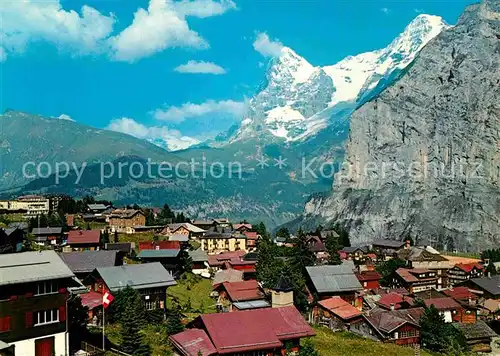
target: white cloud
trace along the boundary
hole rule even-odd
[[[213,74],[218,75],[226,73],[226,70],[222,67],[212,62],[196,61],[192,60],[185,63],[187,64],[180,65],[174,69],[177,72],[182,73],[205,74]]]
[[[0,63],[6,61],[7,59],[7,54],[3,47],[0,46]]]
[[[115,60],[132,62],[172,47],[187,47],[199,49],[209,48],[209,44],[196,32],[190,29],[183,15],[176,12],[174,6],[169,0],[150,0],[148,10],[140,8],[134,15],[133,23],[125,29],[117,36],[110,38],[110,42]]]
[[[384,7],[379,10],[385,14],[389,14],[391,10],[389,8],[385,7]]]
[[[140,8],[135,12],[133,22],[121,32],[113,36],[113,28],[117,20],[113,14],[104,15],[95,8],[85,5],[78,11],[62,9],[61,0],[15,0],[13,1],[3,1],[0,7],[0,16],[3,21],[0,32],[3,42],[3,51],[0,47],[0,60],[5,60],[8,53],[22,53],[31,42],[44,41],[51,43],[59,49],[75,54],[87,54],[106,53],[115,60],[132,62],[164,50],[168,48],[181,47],[200,49],[208,48],[209,44],[195,31],[190,28],[186,20],[187,15],[202,18],[219,15],[237,7],[231,0],[183,0],[179,2],[172,0],[150,0],[147,9]]]
[[[164,126],[153,126],[149,127],[137,122],[133,119],[124,117],[122,118],[112,120],[107,127],[108,130],[124,133],[138,138],[147,140],[156,145],[167,149],[173,151],[187,148],[193,145],[200,143],[198,139],[182,135],[182,133],[177,130],[172,130]]]
[[[214,16],[221,15],[228,11],[236,8],[236,4],[231,0],[222,0],[219,2],[211,0],[182,0],[184,1],[175,2],[175,8],[179,14],[187,16],[192,16],[196,17],[203,18]]]
[[[28,44],[35,41],[43,40],[53,43],[59,50],[69,50],[74,53],[79,54],[97,53],[103,50],[105,40],[112,32],[115,19],[114,14],[104,15],[94,8],[84,5],[79,13],[73,10],[67,11],[63,9],[59,0],[47,0],[43,1],[29,0],[22,1],[4,1],[0,7],[0,15],[4,21],[0,32],[3,42],[4,52],[23,52]]]
[[[178,107],[172,106],[165,109],[158,109],[153,112],[153,115],[155,119],[163,121],[177,122],[178,123],[190,118],[204,116],[204,115],[217,113],[220,114],[224,114],[236,117],[241,117],[245,114],[247,106],[246,102],[239,102],[231,100],[219,101],[209,100],[200,104],[186,103]]]
[[[264,56],[267,57],[279,57],[284,46],[281,42],[277,40],[275,41],[271,40],[266,33],[258,33],[258,34],[253,44],[254,49]]]
[[[65,114],[61,114],[58,118],[58,119],[62,120],[73,121],[73,122],[76,121],[72,119],[69,115]]]

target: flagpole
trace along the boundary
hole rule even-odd
[[[105,351],[105,306],[103,302],[103,317],[102,324],[103,322],[102,329],[102,337],[103,347],[103,351]]]

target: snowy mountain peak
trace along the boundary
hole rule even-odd
[[[338,115],[344,115],[355,108],[366,98],[376,94],[414,60],[419,51],[431,40],[448,27],[441,17],[429,15],[419,15],[385,48],[348,57],[334,65],[322,67],[315,67],[290,48],[284,46],[280,56],[271,60],[266,75],[266,79],[259,91],[250,101],[249,112],[239,129],[231,137],[229,142],[258,137],[276,137],[288,142],[305,140],[313,136],[336,120],[343,119]]]

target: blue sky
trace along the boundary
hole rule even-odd
[[[441,16],[450,24],[455,24],[459,15],[471,1],[417,1],[303,0],[299,1],[211,0],[100,0],[46,0],[42,2],[33,0],[25,3],[7,2],[0,7],[3,23],[0,51],[0,111],[9,108],[51,116],[66,115],[76,121],[98,127],[109,127],[147,137],[162,132],[165,136],[180,139],[185,136],[203,139],[214,135],[241,119],[245,99],[250,98],[264,77],[265,65],[270,58],[273,41],[278,41],[294,50],[314,65],[333,64],[347,56],[384,47],[401,32],[410,21],[421,12]],[[265,56],[254,48],[256,38],[263,40],[258,48]]]

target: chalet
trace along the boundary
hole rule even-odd
[[[4,230],[0,228],[0,253],[9,253],[18,252],[22,251],[23,247],[23,243],[26,235],[24,231],[20,229],[16,228],[8,228]]]
[[[408,309],[415,306],[415,302],[413,298],[403,294],[393,293],[389,293],[382,296],[376,303],[379,308],[386,310],[391,310]]]
[[[35,241],[37,244],[47,246],[53,246],[61,244],[63,236],[62,229],[61,227],[45,227],[41,228],[34,228],[31,233],[34,235]]]
[[[447,297],[444,298],[438,298],[428,299],[424,300],[426,307],[430,307],[432,305],[437,309],[444,318],[445,322],[450,323],[454,321],[461,321],[457,320],[461,314],[461,307],[454,299]]]
[[[408,244],[406,241],[400,241],[385,239],[374,240],[371,244],[371,249],[375,251],[377,255],[381,257],[382,260],[385,260],[394,256],[396,252]]]
[[[109,216],[109,224],[112,232],[126,233],[129,234],[133,233],[133,226],[146,226],[146,218],[143,212],[139,210],[131,209],[115,209]]]
[[[294,306],[288,307],[260,309],[243,311],[232,313],[226,313],[204,314],[195,319],[190,325],[196,329],[187,330],[169,337],[177,354],[189,356],[197,356],[199,351],[204,350],[203,355],[272,355],[283,354],[287,351],[300,352],[300,338],[315,336],[314,332]]]
[[[233,225],[233,229],[242,233],[250,231],[252,231],[253,227],[252,224],[246,223],[238,223],[240,224],[235,224]]]
[[[438,279],[437,282],[437,286],[439,289],[448,287],[447,276],[447,271],[453,267],[452,263],[440,254],[430,246],[424,247],[414,247],[407,246],[397,252],[397,257],[402,260],[407,262],[408,268],[414,268],[430,270],[434,271]]]
[[[455,323],[452,324],[454,327],[461,331],[465,338],[468,345],[473,353],[486,353],[492,351],[491,347],[492,339],[499,336],[483,321],[479,321],[473,324]]]
[[[110,206],[109,205],[101,204],[88,204],[87,207],[87,212],[88,212],[96,214],[101,214],[107,210]]]
[[[433,288],[437,288],[438,277],[436,276],[436,272],[431,270],[425,269],[412,269],[400,268],[395,271],[393,278],[393,285],[397,287],[402,287],[411,292],[412,293],[418,292],[426,290]]]
[[[349,330],[351,323],[359,322],[362,318],[362,313],[356,308],[338,296],[337,297],[333,297],[319,301],[317,305],[313,309],[312,321],[316,324],[328,327],[333,331],[344,330]]]
[[[353,272],[353,265],[350,263],[344,263],[341,265],[327,265],[306,267],[307,275],[308,279],[307,284],[310,291],[317,294],[320,300],[335,296],[339,296],[346,301],[354,305],[358,306],[361,304],[361,300],[358,301],[357,294],[364,289],[363,288]]]
[[[162,225],[148,226],[150,225],[145,226],[141,225],[136,225],[138,226],[133,226],[131,229],[132,232],[130,233],[154,233],[156,234],[161,232],[164,228],[164,226]]]
[[[158,262],[162,264],[165,269],[174,276],[178,277],[179,272],[180,260],[180,249],[156,249],[154,250],[142,250],[137,254],[137,258],[146,263]]]
[[[229,219],[227,218],[215,218],[217,219],[213,219],[213,224],[215,227],[226,228],[231,228],[231,223]]]
[[[253,231],[245,231],[241,232],[246,236],[247,239],[246,248],[248,251],[255,251],[257,247],[257,243],[258,241],[261,237],[257,232]]]
[[[359,270],[355,272],[356,277],[359,281],[363,287],[364,290],[371,290],[378,289],[380,286],[380,279],[383,277],[377,271],[373,270],[359,271]]]
[[[367,253],[368,255],[368,248],[364,246],[355,246],[351,247],[345,247],[340,250],[346,254],[346,259],[351,260],[353,260],[357,262],[363,262],[366,258]]]
[[[44,214],[48,214],[50,210],[50,200],[42,196],[32,195],[27,195],[25,196],[21,196],[14,200],[0,201],[0,212],[9,213],[23,213],[25,217],[35,217]]]
[[[450,286],[452,286],[473,278],[479,278],[483,277],[484,273],[484,267],[478,263],[470,263],[466,264],[457,264],[448,271],[448,281]]]
[[[214,224],[213,220],[195,220],[191,223],[194,225],[199,228],[203,230],[208,230],[214,226]]]
[[[326,252],[326,248],[325,244],[321,239],[320,237],[313,235],[307,237],[306,242],[309,249],[309,250],[315,254],[317,260],[325,260],[328,258],[328,254]]]
[[[73,230],[69,231],[68,236],[67,244],[73,249],[79,251],[89,250],[91,251],[98,250],[100,244],[101,230],[97,229],[93,230]]]
[[[139,244],[139,249],[140,251],[145,250],[153,250],[172,249],[180,249],[181,245],[179,241],[140,241]]]
[[[123,264],[122,256],[118,254],[118,251],[110,251],[102,250],[98,251],[86,251],[64,252],[58,254],[75,275],[77,277],[81,280],[85,280],[88,275],[92,273],[96,267],[109,267],[118,266]]]
[[[253,259],[246,260],[245,257],[247,255],[244,251],[240,251],[226,252],[208,256],[208,264],[211,268],[216,269],[233,269],[240,270],[246,273],[255,273],[256,261]]]
[[[193,273],[198,275],[204,273],[208,273],[208,254],[204,251],[200,249],[196,250],[192,250],[188,251],[189,256],[193,262],[192,267],[192,271]]]
[[[449,289],[445,290],[442,291],[443,294],[454,299],[460,303],[471,305],[476,305],[477,303],[477,295],[471,292],[468,288],[464,287],[456,286],[458,287],[453,287]]]
[[[169,224],[163,228],[160,234],[164,236],[181,235],[185,235],[189,239],[194,239],[204,234],[205,230],[194,225],[190,223],[175,223]]]
[[[238,232],[208,232],[203,236],[199,237],[201,244],[201,249],[205,251],[209,254],[216,254],[222,252],[229,252],[242,250],[246,251],[246,246],[247,238],[245,235]]]
[[[483,303],[478,304],[478,313],[481,317],[482,319],[491,320],[496,320],[496,321],[500,320],[500,302],[499,300],[491,299],[487,299],[483,301],[481,302]]]
[[[264,293],[257,281],[253,280],[248,281],[234,282],[225,282],[219,285],[214,286],[214,291],[218,294],[216,307],[219,312],[229,312],[241,310],[264,308],[269,308],[271,305],[265,300]]]
[[[352,323],[350,331],[359,335],[378,341],[394,343],[398,345],[412,347],[420,344],[420,330],[419,321],[424,312],[424,308],[414,308],[402,310],[391,310],[375,309],[363,316],[363,321],[358,323]]]
[[[67,314],[66,305],[68,297],[67,287],[72,287],[74,275],[55,252],[49,250],[37,252],[28,252],[0,255],[0,328],[1,340],[15,350],[13,355],[29,355],[40,356],[67,355]]]
[[[500,299],[500,275],[494,275],[490,277],[473,278],[461,283],[460,285],[468,288],[472,292],[477,295],[485,299]]]
[[[159,263],[148,263],[146,264],[136,264],[112,267],[99,267],[94,270],[92,274],[92,286],[91,290],[102,294],[107,290],[114,292],[121,290],[129,286],[140,293],[142,302],[147,310],[162,309],[166,309],[166,302],[167,288],[176,284],[171,274]]]

